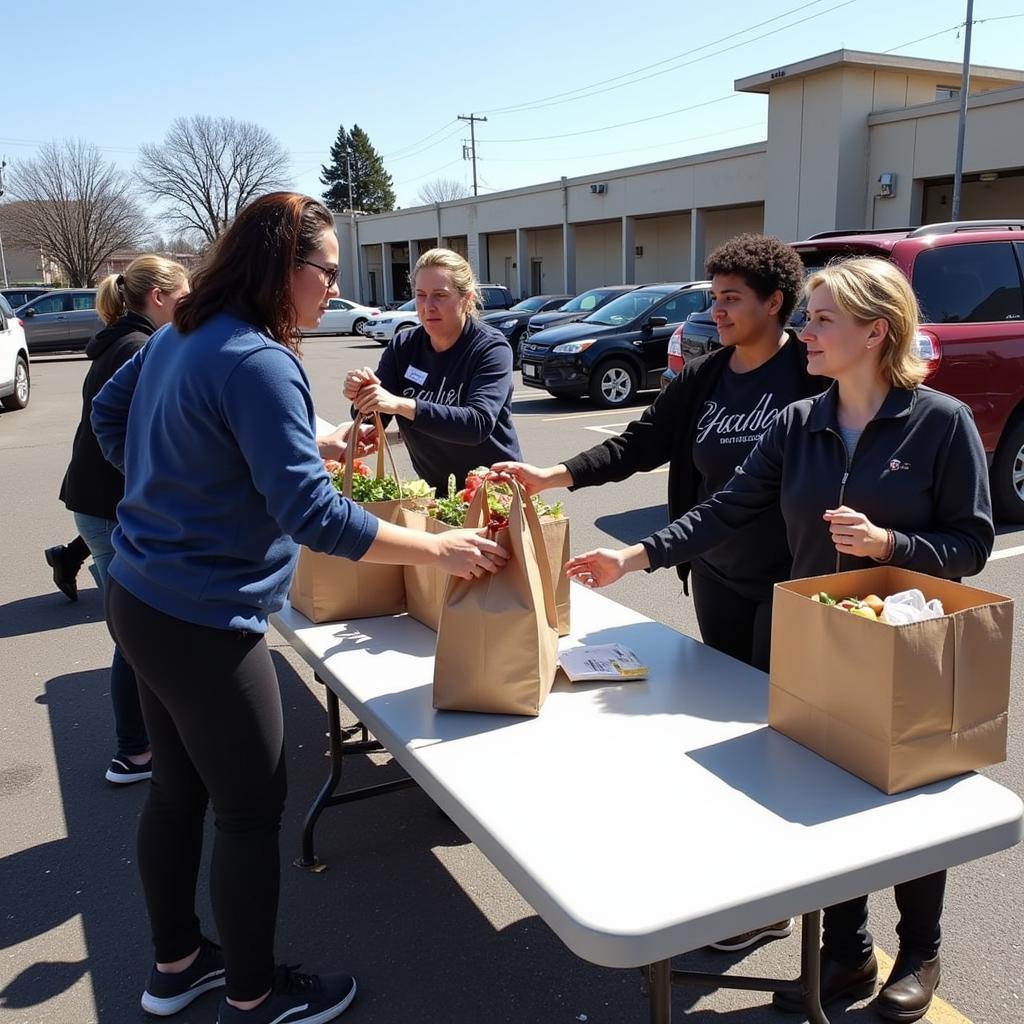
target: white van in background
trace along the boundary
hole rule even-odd
[[[21,322],[15,315],[4,297],[0,294],[0,403],[6,411],[19,410],[27,406],[30,396],[30,361],[25,333]]]

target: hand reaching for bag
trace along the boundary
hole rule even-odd
[[[380,384],[380,380],[369,366],[349,371],[346,375],[343,386],[343,395],[350,401],[354,401],[361,387],[366,384]]]
[[[605,548],[597,549],[575,556],[566,563],[565,572],[568,577],[592,589],[606,586],[617,581],[628,572],[648,568],[650,563],[646,550],[638,544],[622,549],[613,549]]]
[[[452,530],[432,537],[436,545],[437,566],[449,574],[465,579],[482,577],[485,573],[494,573],[505,565],[510,554],[495,542],[487,538],[487,528],[478,530],[468,529]]]
[[[572,486],[573,481],[571,475],[562,464],[543,468],[521,462],[508,461],[492,464],[488,480],[515,480],[522,486],[528,497],[551,488]]]

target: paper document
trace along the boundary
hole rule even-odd
[[[646,678],[649,672],[648,667],[640,662],[635,652],[620,644],[611,644],[576,647],[559,654],[559,664],[571,682],[586,682],[602,680],[621,681],[639,680]]]

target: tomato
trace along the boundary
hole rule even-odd
[[[353,472],[361,476],[368,477],[371,475],[370,470],[361,459],[357,458],[352,461]]]

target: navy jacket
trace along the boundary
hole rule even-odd
[[[867,424],[850,461],[837,421],[838,386],[834,383],[823,395],[793,403],[777,418],[725,489],[643,542],[653,569],[679,564],[707,549],[780,503],[793,559],[794,579],[871,566],[873,560],[838,555],[822,513],[843,504],[865,514],[874,524],[894,530],[895,548],[890,564],[952,580],[980,572],[993,548],[994,532],[985,452],[968,406],[928,387],[891,390],[873,420]]]

